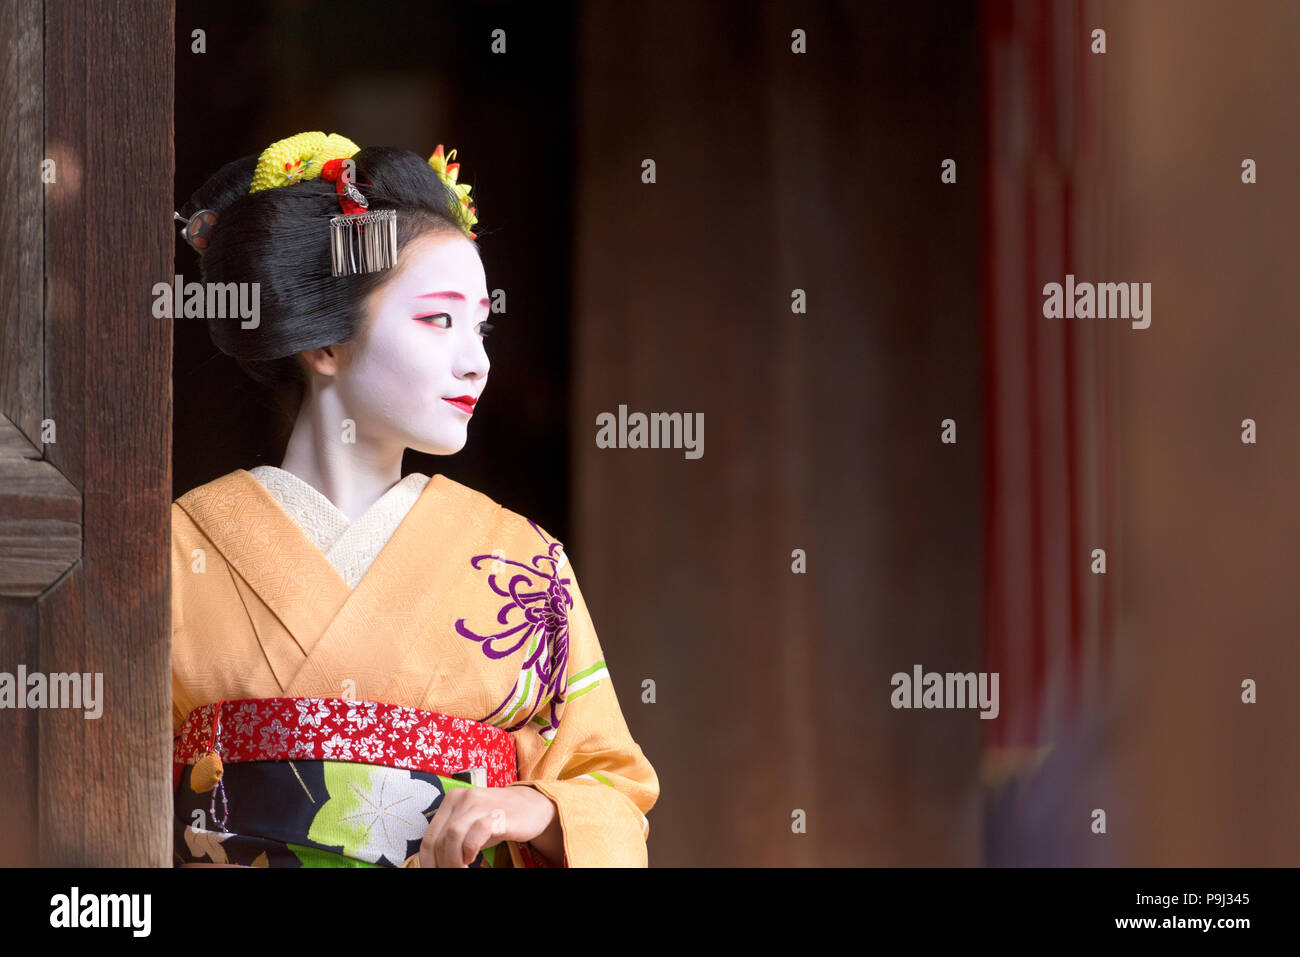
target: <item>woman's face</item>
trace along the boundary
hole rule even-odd
[[[356,422],[357,443],[396,444],[430,454],[452,454],[464,447],[472,411],[486,384],[490,364],[482,340],[490,307],[484,270],[476,248],[460,234],[427,234],[406,245],[393,276],[369,296],[365,323],[355,339],[337,348],[344,354],[333,381],[345,415]]]

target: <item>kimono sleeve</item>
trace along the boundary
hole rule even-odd
[[[532,786],[556,804],[565,853],[565,867],[612,866],[647,867],[648,861],[646,841],[649,831],[647,814],[660,795],[656,772],[629,732],[610,677],[610,671],[571,565],[560,572],[573,601],[568,620],[567,691],[553,737],[547,745],[542,736],[529,728],[528,747],[519,747],[519,779],[514,786]],[[509,844],[520,866],[534,866],[541,857],[525,845]]]

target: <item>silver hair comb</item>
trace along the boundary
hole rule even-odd
[[[397,260],[396,211],[390,209],[335,216],[330,221],[330,238],[332,273],[334,277],[379,271],[394,266]]]
[[[396,265],[397,255],[396,212],[390,208],[376,211],[355,212],[333,217],[330,221],[330,238],[332,273],[334,277],[379,271]],[[344,178],[340,184],[340,202],[354,207],[367,208],[369,202],[352,183]]]

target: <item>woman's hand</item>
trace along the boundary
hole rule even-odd
[[[433,816],[423,838],[418,856],[420,867],[467,867],[481,850],[506,841],[527,842],[546,835],[540,844],[555,845],[559,836],[558,818],[554,802],[529,786],[510,786],[502,788],[455,788],[448,791]]]

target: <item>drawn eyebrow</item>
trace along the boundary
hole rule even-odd
[[[415,298],[446,298],[461,301],[465,301],[465,297],[462,293],[452,290],[433,292],[419,295]],[[492,302],[487,297],[480,300],[479,305],[490,306]]]

